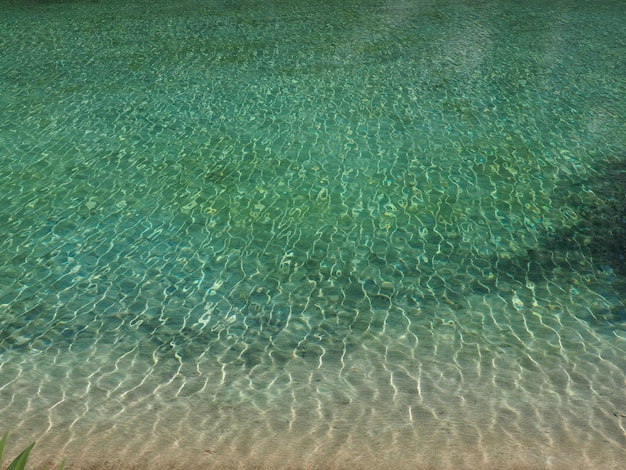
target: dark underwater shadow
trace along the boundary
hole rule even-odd
[[[575,250],[591,258],[596,269],[613,271],[617,275],[626,276],[626,159],[619,159],[595,168],[595,175],[573,183],[571,187],[564,190],[562,196],[564,203],[575,211],[575,218],[572,224],[558,228],[547,233],[543,242],[544,247],[550,251]]]
[[[588,281],[588,287],[605,299],[604,305],[593,309],[585,320],[600,328],[619,329],[626,329],[626,157],[606,162],[594,167],[592,176],[582,177],[556,189],[555,195],[564,207],[572,211],[569,221],[561,226],[545,231],[538,237],[539,245],[536,250],[528,250],[528,262],[537,261],[544,273],[550,273],[557,269],[570,269],[575,271]],[[517,260],[517,265],[527,260]],[[562,260],[567,260],[567,267]],[[555,264],[554,260],[561,260]]]

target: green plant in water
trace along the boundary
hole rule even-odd
[[[24,470],[30,453],[36,442],[34,442],[25,449],[11,462],[7,468],[7,470]],[[3,455],[4,448],[8,437],[8,432],[6,432],[0,441],[0,463],[1,463]],[[65,461],[64,459],[59,466],[57,470],[63,470]]]

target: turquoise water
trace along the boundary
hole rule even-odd
[[[0,430],[11,429],[10,452],[37,439],[32,462],[52,464],[67,456],[70,468],[618,468],[626,460],[626,59],[626,4],[618,1],[514,2],[503,1],[253,2],[135,0],[128,2],[0,2]]]

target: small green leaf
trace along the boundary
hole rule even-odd
[[[1,462],[5,445],[7,440],[8,434],[8,430],[4,435],[2,439],[0,441],[0,462]]]
[[[7,468],[7,470],[24,470],[28,459],[29,454],[36,442],[34,442],[24,450]]]
[[[66,459],[63,459],[59,466],[57,470],[64,470],[65,463]]]
[[[8,431],[4,433],[4,436],[2,436],[2,440],[0,442],[0,462],[2,462],[2,454],[4,451],[4,446],[7,442],[7,438],[9,434],[9,431]]]

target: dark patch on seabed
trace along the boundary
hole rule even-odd
[[[541,273],[537,281],[556,268],[572,269],[581,274],[583,279],[587,280],[588,287],[603,296],[609,305],[592,312],[584,319],[601,328],[606,323],[612,327],[626,330],[626,307],[617,295],[626,292],[626,158],[609,156],[593,168],[592,175],[575,178],[566,185],[557,188],[555,196],[563,201],[563,207],[568,207],[573,211],[569,219],[571,223],[545,231],[539,239],[541,245],[536,249],[528,250],[528,257],[517,261],[517,265],[536,265]]]
[[[589,178],[583,178],[575,184],[567,194],[567,205],[577,209],[578,216],[575,223],[568,227],[563,227],[548,236],[547,248],[561,250],[573,249],[591,255],[594,264],[598,269],[611,270],[620,275],[626,275],[626,158],[617,158],[595,167],[595,175]],[[590,201],[590,194],[594,199]]]

